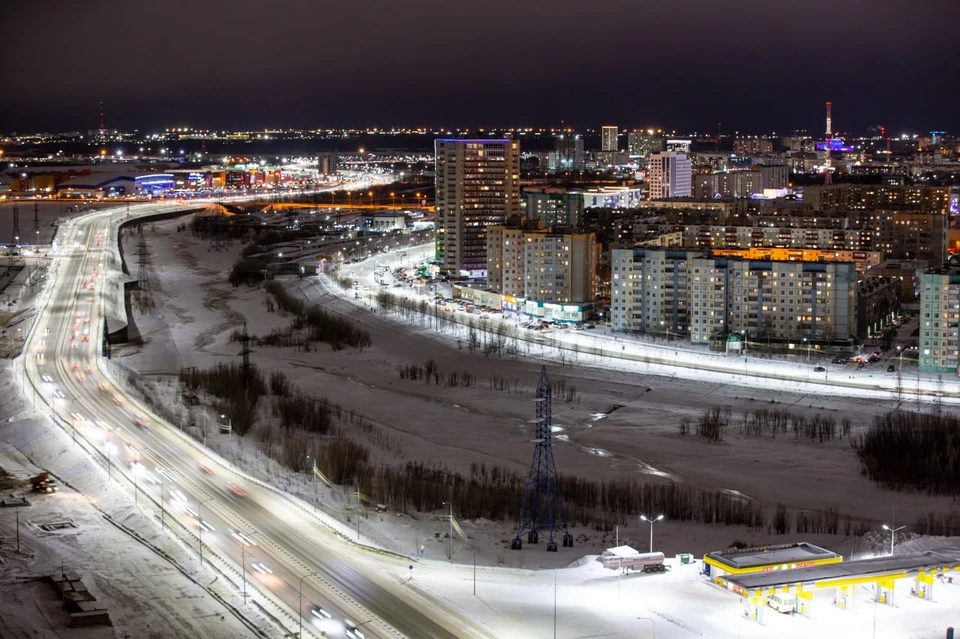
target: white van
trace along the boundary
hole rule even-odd
[[[794,594],[778,593],[768,598],[767,601],[768,605],[777,611],[784,614],[791,614],[797,611],[797,599]]]

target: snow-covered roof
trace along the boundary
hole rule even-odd
[[[629,546],[624,545],[606,549],[604,553],[609,555],[607,556],[615,556],[622,557],[635,556],[640,552]]]
[[[839,557],[836,553],[805,542],[744,549],[732,551],[717,551],[705,555],[717,563],[738,569],[753,568],[771,565],[786,564],[829,559],[835,559]]]
[[[929,551],[918,554],[882,557],[789,570],[770,571],[740,575],[729,575],[724,577],[727,581],[746,589],[764,588],[832,579],[840,579],[865,576],[880,576],[886,573],[900,573],[945,566],[960,566],[960,557],[953,555],[946,555]]]

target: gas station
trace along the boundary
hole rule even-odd
[[[909,595],[920,600],[933,602],[934,584],[939,580],[949,584],[960,579],[960,557],[928,551],[916,554],[879,557],[843,563],[841,556],[809,544],[793,544],[727,552],[710,553],[704,557],[705,572],[713,582],[743,597],[746,603],[744,614],[762,625],[770,598],[795,598],[794,612],[809,618],[814,616],[814,593],[824,591],[828,598],[821,597],[818,605],[825,603],[842,611],[854,607],[855,588],[873,584],[872,602],[894,606],[897,582],[912,579]]]

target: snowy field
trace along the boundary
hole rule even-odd
[[[16,543],[16,512],[12,507],[0,510],[0,637],[229,637],[258,636],[233,614],[232,606],[240,604],[234,589],[208,564],[201,570],[194,553],[169,534],[161,532],[154,512],[137,510],[132,494],[108,479],[106,471],[92,462],[67,434],[18,398],[19,390],[11,378],[9,366],[0,373],[0,395],[5,398],[0,409],[0,466],[8,476],[3,479],[3,495],[25,495],[32,505],[20,509],[20,553]],[[61,573],[80,575],[100,604],[109,609],[113,627],[68,629],[69,614],[61,610],[59,599],[50,585],[30,579]],[[59,491],[51,495],[32,495],[26,480],[43,470],[50,470],[60,483]],[[44,532],[39,525],[68,522],[75,527],[56,532]],[[247,609],[244,614],[266,626],[256,611]],[[213,594],[226,600],[229,605],[222,604]]]
[[[885,522],[895,507],[898,524],[953,505],[949,500],[881,491],[860,477],[849,439],[820,443],[786,437],[754,438],[730,432],[722,444],[710,444],[677,431],[680,416],[695,418],[717,403],[735,413],[767,407],[852,419],[857,429],[891,408],[894,401],[813,392],[798,382],[773,386],[717,375],[688,379],[661,365],[637,363],[628,368],[584,356],[560,366],[548,350],[531,352],[524,359],[490,358],[458,348],[456,336],[375,313],[317,278],[284,282],[305,297],[352,318],[372,333],[373,346],[362,351],[300,353],[292,349],[259,347],[252,358],[262,370],[283,369],[301,390],[325,396],[367,418],[390,437],[380,456],[444,464],[462,472],[481,462],[525,472],[531,450],[527,424],[532,415],[532,394],[540,364],[547,363],[553,380],[577,386],[573,401],[554,400],[554,422],[563,428],[554,447],[560,472],[608,478],[626,473],[654,481],[677,481],[740,492],[771,505],[780,503],[797,508],[835,507],[843,514]],[[871,636],[876,614],[878,637],[939,637],[956,602],[949,587],[937,592],[938,604],[899,597],[897,609],[863,603],[850,612],[833,609],[826,598],[817,601],[816,620],[781,617],[768,611],[764,628],[744,618],[737,597],[702,582],[695,567],[675,565],[668,575],[629,575],[621,579],[589,558],[578,563],[583,552],[597,553],[614,543],[612,534],[577,528],[578,547],[553,554],[538,548],[509,551],[510,527],[483,521],[460,522],[471,540],[454,542],[454,568],[444,566],[446,523],[440,512],[413,516],[378,512],[360,520],[362,540],[411,555],[424,544],[426,561],[416,562],[410,586],[446,599],[506,637],[553,636],[553,570],[557,569],[558,637],[612,636],[641,637],[655,626],[657,637],[800,637],[840,628],[843,636]],[[225,276],[241,246],[219,253],[208,251],[206,242],[175,231],[177,220],[148,225],[157,310],[134,319],[147,344],[120,350],[118,362],[157,380],[157,389],[171,398],[178,368],[237,361],[238,346],[226,338],[244,320],[253,334],[264,334],[289,322],[278,313],[267,313],[262,289],[230,288]],[[753,544],[805,540],[846,552],[873,552],[842,536],[770,535],[764,531],[666,521],[657,524],[655,546],[670,556],[678,552],[702,553],[726,547],[734,538]],[[249,442],[211,435],[210,445],[260,478],[284,485],[310,503],[315,499],[348,527],[357,521],[342,491],[318,487],[267,459]],[[452,388],[399,378],[397,366],[422,363],[431,357],[443,372],[471,370],[479,380],[475,386]],[[645,549],[648,530],[644,523],[627,521],[620,531],[620,541]],[[471,543],[478,546],[478,596],[472,595],[473,559]],[[491,390],[489,379],[506,379],[514,392]],[[954,548],[957,540],[929,540],[937,548]]]

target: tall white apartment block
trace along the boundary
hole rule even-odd
[[[508,217],[520,214],[519,162],[520,158],[519,142],[511,139],[437,139],[435,144],[436,226],[435,234],[436,256],[442,271],[451,274],[485,278],[487,259],[486,252],[487,229],[491,226],[503,224]]]
[[[960,323],[960,272],[956,269],[935,269],[923,274],[920,295],[920,315],[919,364],[920,370],[927,371],[957,373],[960,365],[960,354],[958,354],[958,323]]]
[[[657,334],[671,334],[688,337],[694,343],[707,343],[719,333],[739,333],[753,339],[830,341],[852,339],[856,334],[856,271],[854,263],[837,263],[745,260],[703,256],[699,252],[667,249],[613,247],[611,254],[611,324],[614,329]]]
[[[496,226],[488,228],[488,287],[505,295],[538,302],[564,304],[594,301],[597,260],[595,235],[591,233],[553,233],[546,230],[530,230]]]
[[[605,152],[618,150],[618,127],[611,125],[604,125],[601,129],[601,150]]]
[[[687,154],[671,151],[650,154],[647,178],[649,189],[649,199],[653,200],[677,197],[690,197],[692,193],[692,164]]]

